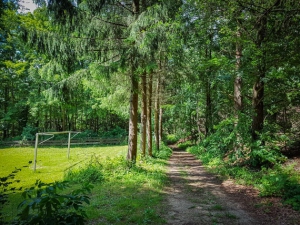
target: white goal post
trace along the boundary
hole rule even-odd
[[[75,137],[78,134],[82,132],[72,131],[63,131],[61,132],[50,132],[36,133],[35,145],[34,156],[34,165],[33,170],[36,171],[37,155],[37,153],[38,145],[43,143],[53,138],[55,134],[68,134],[68,149],[67,156],[69,160],[70,154],[70,147],[71,139]],[[42,136],[52,136],[45,140],[39,143],[38,143],[40,134]],[[71,138],[71,134],[75,134],[72,136]]]

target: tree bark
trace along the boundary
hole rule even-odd
[[[238,26],[236,37],[237,38],[236,45],[236,73],[234,83],[234,103],[235,117],[234,126],[237,127],[239,123],[239,116],[241,112],[243,107],[242,98],[242,78],[240,72],[241,68],[242,48],[240,41],[241,36],[241,32],[239,27]],[[241,139],[239,132],[237,132],[236,135],[236,140],[233,145],[234,150],[237,154],[238,150],[239,152]]]
[[[242,52],[242,48],[240,43],[239,40],[241,36],[241,33],[239,29],[238,28],[237,35],[237,40],[238,38],[236,45],[236,75],[234,83],[234,105],[236,117],[238,120],[238,115],[242,110],[242,95],[241,91],[242,87],[242,78],[240,74],[241,62]]]
[[[209,68],[206,80],[206,111],[205,109],[206,119],[205,124],[206,136],[207,136],[212,133],[213,122],[212,109],[212,104],[211,89],[211,85],[210,78],[212,71],[211,73],[211,68]],[[212,59],[212,53],[211,46],[207,46],[205,54],[207,59],[210,60]],[[209,34],[209,39],[211,43],[212,40],[212,36],[213,35]]]
[[[253,86],[253,97],[252,101],[254,112],[252,119],[252,136],[253,140],[257,140],[259,136],[259,135],[263,129],[264,115],[264,104],[263,100],[264,96],[264,82],[260,79],[264,77],[264,74],[260,74],[260,76],[258,76],[256,81],[254,85]]]
[[[130,107],[130,113],[129,128],[128,149],[127,160],[134,162],[136,161],[137,155],[137,138],[138,128],[137,124],[138,120],[138,79],[134,72],[135,72],[135,67],[133,66],[132,70],[130,80],[131,78],[131,86]]]
[[[259,137],[260,132],[261,133],[263,129],[264,117],[264,83],[263,78],[264,80],[266,72],[265,53],[266,53],[264,48],[263,45],[264,42],[267,22],[267,12],[262,15],[257,23],[258,30],[257,32],[256,47],[259,52],[258,58],[257,73],[253,87],[252,102],[253,107],[252,128],[252,139],[256,141]]]
[[[144,74],[142,76],[142,104],[141,121],[141,144],[142,156],[144,157],[146,154],[146,140],[147,122],[147,87],[146,72],[144,72]]]
[[[138,122],[138,77],[136,74],[136,68],[137,70],[136,61],[138,61],[133,58],[137,57],[137,55],[136,51],[133,51],[131,58],[131,72],[130,76],[131,86],[130,107],[129,131],[128,143],[128,147],[127,160],[132,162],[136,162],[137,154],[137,148]],[[137,19],[139,11],[139,0],[133,0],[133,5],[132,5],[134,16],[135,14],[135,19]]]
[[[5,85],[4,90],[4,104],[3,102],[4,108],[4,115],[8,113],[8,109],[9,97],[9,89],[8,85]],[[3,135],[3,140],[4,140],[9,137],[9,130],[7,121],[6,120],[4,124]]]
[[[159,143],[163,142],[162,141],[163,128],[162,125],[163,111],[163,110],[160,106],[159,115]]]
[[[212,104],[211,93],[211,89],[209,80],[207,80],[206,89],[206,112],[205,110],[206,118],[205,124],[206,136],[208,136],[212,131]]]
[[[152,81],[153,75],[152,70],[149,75],[148,88],[148,99],[147,122],[147,143],[148,155],[151,156],[152,156],[152,123],[151,119],[152,115],[152,85],[153,79]]]
[[[156,89],[156,93],[155,110],[155,142],[157,151],[159,151],[160,146],[159,137],[159,117],[160,101],[160,74],[158,74]]]

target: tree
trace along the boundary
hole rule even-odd
[[[139,77],[143,74],[142,70],[143,65],[147,65],[147,63],[142,63],[141,56],[149,54],[140,48],[139,43],[145,39],[147,48],[157,41],[155,37],[152,39],[148,29],[154,26],[154,22],[169,16],[170,12],[178,6],[180,1],[176,3],[169,1],[162,2],[156,1],[141,1],[137,0],[120,2],[116,0],[108,1],[79,1],[75,3],[71,1],[54,0],[47,3],[48,12],[48,16],[53,24],[52,30],[48,31],[43,31],[31,29],[25,32],[25,36],[32,45],[39,46],[39,50],[46,53],[52,58],[54,58],[62,64],[67,73],[71,74],[86,64],[97,61],[106,65],[110,74],[115,72],[119,69],[123,70],[125,74],[129,75],[131,90],[130,102],[128,160],[135,161],[137,156],[137,143],[138,91]],[[163,9],[159,18],[149,17],[158,12],[159,9]],[[40,0],[35,2],[41,4],[45,1]]]

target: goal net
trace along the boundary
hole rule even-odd
[[[33,170],[36,171],[37,156],[38,146],[39,145],[45,142],[50,140],[51,139],[57,134],[68,134],[68,146],[67,157],[69,160],[70,154],[70,149],[71,139],[75,137],[78,134],[82,132],[72,131],[62,131],[60,132],[48,132],[36,133],[35,145],[34,156],[34,163]],[[46,139],[42,141],[39,144],[39,136],[51,136]]]

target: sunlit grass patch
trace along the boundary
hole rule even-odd
[[[17,168],[23,169],[16,175],[15,179],[20,179],[21,181],[17,186],[27,187],[32,186],[38,178],[39,179],[46,183],[63,180],[65,173],[69,170],[80,166],[89,161],[93,157],[101,158],[103,160],[107,157],[114,157],[120,155],[125,155],[126,151],[126,146],[114,146],[112,147],[72,147],[70,151],[70,159],[67,158],[67,148],[59,147],[43,147],[38,149],[37,163],[36,172],[33,171],[34,148],[30,147],[10,148],[0,149],[0,156],[1,161],[0,168],[0,177],[6,176]]]
[[[85,148],[81,149],[71,148],[71,159],[67,159],[67,150],[63,148],[46,148],[39,152],[37,165],[43,165],[34,172],[32,170],[32,164],[19,172],[18,176],[22,173],[23,186],[30,187],[38,179],[45,183],[49,183],[54,181],[67,181],[71,187],[64,191],[67,193],[80,187],[84,182],[92,183],[94,187],[89,195],[90,199],[90,204],[85,206],[84,209],[88,216],[88,224],[164,224],[164,220],[160,218],[162,206],[160,206],[163,198],[163,190],[166,180],[166,158],[172,152],[165,146],[160,153],[155,156],[160,155],[165,159],[157,158],[139,158],[135,164],[130,163],[125,159],[125,155],[127,148],[123,146],[113,147]],[[4,212],[6,220],[11,220],[18,213],[17,206],[22,200],[20,196],[20,192],[10,193],[10,200],[12,204],[6,206]],[[33,149],[13,149],[7,153],[17,156],[16,162],[26,163],[33,155]],[[15,165],[7,163],[8,174]],[[43,170],[47,166],[52,171]],[[25,179],[32,180],[32,184]],[[26,153],[24,158],[21,153]],[[45,155],[48,155],[48,161]]]
[[[116,158],[107,163],[110,169],[106,169],[106,164],[102,167],[106,182],[100,184],[96,184],[91,197],[91,205],[87,207],[87,213],[91,219],[90,223],[109,224],[163,224],[164,222],[160,217],[160,211],[158,206],[163,197],[162,190],[166,180],[166,176],[164,164],[159,160],[151,160],[149,159],[142,162],[140,161],[135,165],[130,168],[119,158]],[[114,168],[110,167],[112,163],[116,166]]]
[[[121,155],[125,155],[127,150],[126,146],[118,146],[106,147],[100,146],[102,147],[71,147],[70,158],[67,158],[67,147],[43,147],[38,149],[37,165],[35,173],[33,170],[34,148],[30,147],[9,148],[1,149],[0,152],[0,177],[6,177],[17,168],[21,169],[15,176],[14,180],[21,180],[17,183],[15,182],[10,185],[9,188],[17,188],[14,192],[9,194],[9,204],[7,204],[3,210],[4,218],[10,219],[17,214],[17,205],[22,201],[21,192],[27,188],[34,186],[36,180],[40,180],[45,183],[51,183],[57,181],[63,181],[66,174],[73,170],[82,166],[89,162],[91,158],[96,158],[100,161],[105,161],[107,157],[115,157]],[[18,189],[22,188],[22,190]]]

